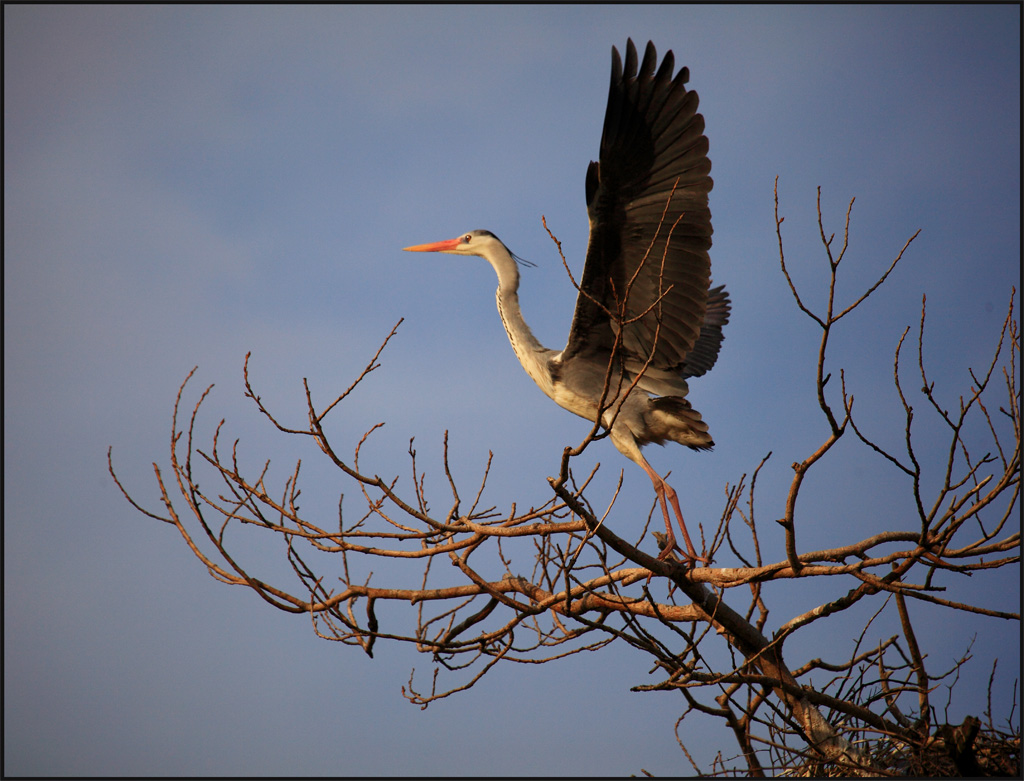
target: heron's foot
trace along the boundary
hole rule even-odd
[[[694,567],[698,566],[698,564],[706,566],[710,565],[711,561],[710,557],[706,556],[696,555],[692,556],[684,553],[684,556],[690,564]]]
[[[670,536],[659,532],[653,532],[660,549],[657,559],[661,561],[666,561],[684,565],[688,565],[693,566],[694,562],[693,558],[680,548],[674,536]]]
[[[659,560],[676,562],[693,569],[699,566],[706,566],[710,564],[710,559],[701,556],[691,555],[677,547],[673,550],[663,551],[657,557]]]
[[[688,553],[679,547],[674,536],[657,532],[652,532],[660,548],[657,558],[662,561],[669,561],[687,566],[692,569],[701,564],[710,564],[710,558]]]

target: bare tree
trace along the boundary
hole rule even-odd
[[[776,515],[785,535],[785,559],[773,562],[762,559],[763,519],[754,515],[757,474],[771,455],[725,488],[722,512],[701,553],[710,561],[727,548],[744,566],[688,568],[671,557],[661,561],[638,548],[648,530],[630,542],[604,525],[618,494],[601,510],[584,495],[597,473],[574,474],[573,461],[602,433],[596,425],[578,446],[564,448],[548,501],[538,507],[484,507],[487,476],[468,492],[456,485],[444,451],[448,510],[433,512],[410,444],[410,490],[397,491],[398,477],[384,478],[360,463],[360,449],[377,427],[368,430],[347,460],[324,431],[324,421],[373,370],[394,330],[348,389],[322,408],[304,381],[307,419],[299,426],[285,424],[262,402],[244,369],[246,395],[281,434],[312,438],[324,455],[360,492],[363,508],[354,519],[340,508],[333,519],[303,516],[298,507],[300,462],[277,490],[266,484],[270,460],[253,476],[240,467],[239,442],[222,443],[223,419],[206,450],[195,444],[197,415],[212,386],[205,388],[181,427],[181,404],[193,370],[180,388],[174,410],[169,473],[153,464],[163,509],[154,513],[136,502],[109,469],[130,503],[146,516],[173,525],[215,579],[248,587],[278,610],[309,615],[316,635],[373,653],[377,640],[411,643],[434,662],[427,684],[410,677],[402,693],[420,707],[470,688],[500,662],[543,663],[620,642],[650,656],[662,679],[634,690],[678,690],[685,704],[681,720],[694,711],[720,718],[739,746],[735,756],[718,755],[710,773],[759,775],[782,771],[810,774],[896,775],[1019,774],[1020,734],[1013,715],[997,725],[989,711],[960,725],[941,724],[932,694],[939,683],[953,684],[969,653],[946,670],[936,670],[916,638],[908,607],[913,601],[1015,622],[1020,615],[958,600],[946,590],[944,575],[1019,568],[1020,396],[1017,381],[1021,340],[1010,291],[1008,312],[985,365],[971,371],[950,412],[950,389],[935,387],[925,366],[926,310],[923,298],[917,332],[904,331],[893,358],[893,384],[905,414],[903,445],[895,452],[878,443],[871,420],[858,420],[844,372],[830,375],[832,332],[887,279],[917,235],[911,237],[875,282],[847,306],[836,300],[836,280],[849,240],[850,205],[838,251],[822,220],[819,190],[818,227],[830,274],[825,311],[809,307],[787,269],[776,193],[776,222],[780,264],[797,306],[820,336],[814,389],[826,433],[818,448],[793,465],[793,483]],[[900,528],[827,550],[803,551],[798,500],[804,480],[842,438],[851,436],[907,478],[917,516]],[[844,657],[788,664],[783,651],[799,657],[801,633],[818,622],[839,620],[858,603],[871,604],[874,614]],[[230,551],[225,532],[238,525],[254,527],[282,540],[296,584],[264,583]],[[787,609],[774,598],[773,583],[797,579],[838,584],[834,597],[782,621],[770,637],[765,634],[769,612]],[[917,444],[922,426],[945,432],[944,464],[932,474]],[[900,632],[874,645],[867,640],[871,621],[894,612]],[[222,481],[218,493],[200,488],[198,474],[211,472]],[[979,447],[978,429],[989,441]]]

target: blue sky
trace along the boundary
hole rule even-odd
[[[724,487],[774,451],[758,482],[761,518],[780,517],[793,461],[810,455],[827,433],[813,406],[814,330],[796,311],[778,268],[771,199],[776,174],[790,270],[814,306],[824,303],[825,266],[815,223],[816,186],[829,230],[840,232],[848,199],[857,197],[838,296],[848,301],[884,269],[914,230],[922,231],[889,282],[835,334],[835,358],[875,436],[896,449],[902,430],[892,383],[892,351],[928,294],[927,358],[950,406],[993,348],[1020,262],[1020,6],[416,6],[127,6],[43,7],[4,6],[4,484],[5,773],[18,774],[610,774],[687,772],[673,732],[681,698],[628,691],[651,680],[648,659],[613,650],[543,667],[500,667],[470,692],[419,711],[400,696],[412,668],[426,681],[430,659],[378,643],[376,658],[317,639],[305,619],[278,613],[251,594],[212,581],[171,528],[142,518],[125,503],[106,474],[106,448],[135,497],[156,507],[151,462],[167,463],[171,408],[179,382],[198,363],[196,387],[217,383],[199,426],[207,437],[222,416],[254,464],[271,455],[282,476],[303,456],[308,507],[328,511],[342,484],[299,443],[280,442],[242,396],[242,357],[266,404],[301,422],[303,376],[325,401],[349,385],[397,319],[406,318],[373,380],[333,415],[331,434],[342,452],[376,421],[388,421],[363,454],[382,473],[405,473],[410,436],[442,506],[441,443],[447,429],[456,479],[474,486],[493,450],[490,504],[544,501],[562,449],[585,436],[587,425],[546,400],[517,365],[493,307],[494,272],[476,259],[403,253],[400,248],[486,227],[539,267],[525,272],[521,296],[527,319],[545,345],[564,345],[575,296],[540,221],[544,214],[578,274],[587,242],[583,175],[599,144],[612,46],[651,40],[691,69],[712,149],[713,276],[732,291],[733,315],[719,364],[690,390],[718,445],[712,454],[652,448],[647,455],[683,496],[687,518],[717,518]],[[850,542],[877,530],[913,528],[903,479],[851,440],[808,478],[799,512],[808,549]],[[938,670],[976,639],[973,663],[952,696],[950,719],[980,712],[993,657],[998,657],[996,717],[1006,714],[1019,659],[1018,624],[931,614],[912,605]],[[603,441],[586,454],[604,465],[591,500],[598,505],[625,468],[621,515],[653,501],[647,478]],[[1002,609],[1019,608],[1017,572],[974,578],[962,596]],[[719,725],[688,717],[679,733],[699,762],[735,748]],[[821,586],[804,581],[776,594],[778,624],[815,603]],[[279,550],[272,544],[245,549],[256,570],[279,572]],[[835,625],[827,636],[808,634],[807,657],[849,641]],[[782,558],[782,540],[765,531],[766,558]]]

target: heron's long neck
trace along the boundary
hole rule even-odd
[[[507,258],[489,259],[498,274],[499,286],[496,292],[497,309],[513,349],[524,368],[533,380],[550,396],[553,391],[552,382],[548,365],[548,355],[551,351],[545,348],[535,337],[523,317],[518,299],[519,272],[514,260],[509,255]]]

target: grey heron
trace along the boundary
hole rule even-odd
[[[685,89],[690,75],[685,66],[673,78],[674,58],[669,50],[658,68],[656,48],[649,42],[640,65],[632,40],[627,40],[624,64],[613,46],[611,79],[598,162],[590,162],[586,176],[586,197],[591,235],[567,346],[559,352],[541,345],[523,319],[518,296],[520,277],[516,256],[490,231],[472,230],[454,239],[404,248],[408,250],[479,256],[490,263],[498,276],[497,308],[511,345],[523,367],[541,390],[562,407],[592,422],[600,420],[618,451],[641,467],[653,483],[665,522],[668,539],[658,558],[667,559],[676,547],[668,506],[672,506],[692,564],[700,560],[687,531],[676,493],[648,463],[640,447],[670,440],[696,450],[709,450],[714,444],[705,422],[687,400],[687,379],[703,375],[716,363],[731,305],[724,286],[711,288],[709,252],[712,232],[708,195],[712,187],[707,141],[695,91]]]

